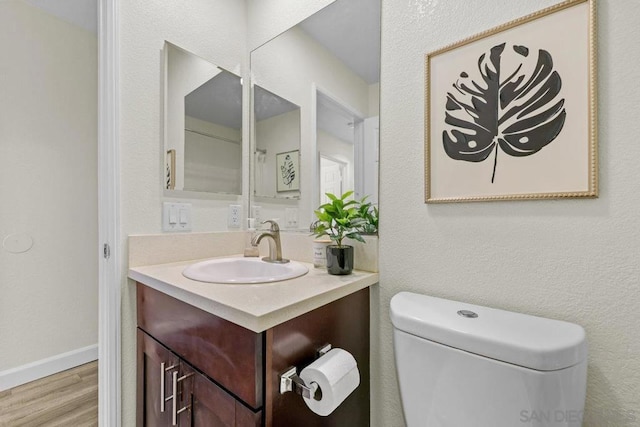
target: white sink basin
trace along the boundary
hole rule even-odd
[[[235,258],[221,258],[204,261],[193,264],[183,270],[183,275],[190,279],[199,281],[212,283],[245,284],[266,283],[286,280],[302,276],[308,272],[308,268],[298,262],[292,261],[284,264],[270,263],[257,258],[233,257]]]

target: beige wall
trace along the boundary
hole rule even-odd
[[[379,372],[373,379],[372,419],[377,426],[394,427],[403,425],[395,374],[388,307],[391,296],[404,290],[575,322],[586,328],[590,354],[585,426],[632,426],[640,421],[640,341],[638,333],[637,310],[640,305],[640,229],[637,216],[640,209],[640,186],[638,162],[640,147],[636,142],[640,129],[638,115],[640,52],[638,47],[640,11],[635,0],[599,0],[599,112],[600,198],[593,200],[573,200],[427,205],[423,204],[424,56],[427,52],[550,5],[555,1],[460,0],[424,2],[383,0],[382,53],[380,200],[380,290],[376,304],[379,309],[373,372]]]
[[[246,47],[246,12],[244,2],[233,0],[194,0],[186,2],[177,2],[173,0],[128,0],[120,2],[120,86],[121,94],[120,117],[121,195],[121,225],[124,275],[126,272],[126,236],[133,234],[152,234],[161,232],[161,202],[168,199],[162,197],[161,181],[163,160],[161,107],[162,103],[162,50],[165,39],[240,76],[243,69]],[[124,426],[135,425],[135,289],[123,275],[122,284],[122,414]],[[199,199],[187,200],[193,205],[192,218],[194,231],[225,231],[228,204],[239,202],[240,196],[219,196],[214,199]]]
[[[96,344],[98,339],[97,268],[98,253],[97,234],[97,40],[94,34],[64,22],[20,1],[0,1],[0,161],[0,242],[14,233],[26,233],[34,239],[32,250],[20,254],[11,253],[0,245],[0,372]]]

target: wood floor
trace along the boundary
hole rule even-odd
[[[0,427],[56,427],[60,426],[73,427],[98,426],[98,366],[96,361],[0,393]]]

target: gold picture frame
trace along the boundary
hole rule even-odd
[[[426,55],[425,138],[425,203],[571,198],[594,198],[598,196],[596,34],[596,0],[568,0],[455,43]]]

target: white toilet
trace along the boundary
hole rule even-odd
[[[391,299],[391,318],[394,328],[394,350],[403,409],[408,427],[514,427],[581,426],[586,392],[587,348],[584,329],[575,324],[478,306],[402,291]]]

